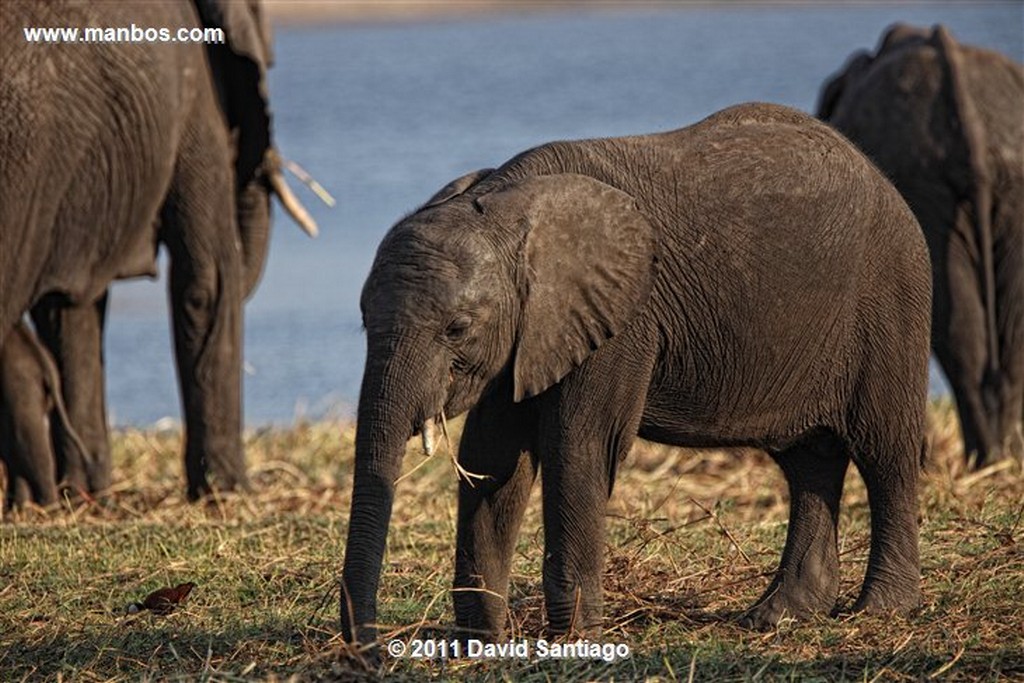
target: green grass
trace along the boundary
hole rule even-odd
[[[246,440],[255,492],[191,505],[182,500],[178,433],[122,432],[115,436],[116,487],[110,502],[77,504],[60,510],[23,509],[0,524],[0,680],[329,680],[371,678],[380,673],[402,680],[465,678],[491,680],[807,680],[840,681],[1024,679],[1024,481],[1020,463],[1006,462],[976,474],[964,472],[954,416],[948,405],[933,408],[933,451],[921,497],[923,607],[909,618],[858,615],[785,623],[770,633],[745,632],[730,621],[765,589],[784,542],[787,511],[784,484],[778,469],[759,453],[689,452],[640,443],[621,472],[608,513],[605,642],[627,643],[633,656],[613,663],[586,660],[422,661],[384,657],[380,670],[365,670],[337,636],[338,589],[352,472],[352,428],[328,423],[254,432]],[[382,639],[444,636],[452,621],[450,601],[457,481],[445,454],[429,460],[400,484],[380,592]],[[511,638],[533,640],[543,636],[539,491],[535,491],[514,562],[510,599]],[[842,604],[852,604],[862,578],[868,545],[868,512],[863,485],[851,471],[841,516]],[[158,588],[187,581],[198,584],[186,603],[171,615],[124,615],[125,606]],[[407,472],[424,460],[410,447]]]

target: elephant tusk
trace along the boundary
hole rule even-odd
[[[489,475],[483,475],[468,471],[458,461],[457,455],[450,440],[446,416],[443,410],[437,417],[425,420],[420,427],[423,453],[428,457],[433,455],[437,450],[438,443],[437,432],[439,427],[450,457],[452,465],[456,472],[458,478],[464,480],[471,487],[475,486],[475,482],[489,479]],[[399,478],[404,478],[412,473],[410,472]]]
[[[427,419],[421,427],[422,448],[423,452],[426,456],[431,456],[436,452],[437,444],[436,434],[437,424],[434,419]]]
[[[301,166],[297,163],[288,159],[282,159],[281,162],[287,170],[291,172],[296,178],[308,186],[327,206],[332,208],[336,205],[336,201],[332,195],[310,174]]]
[[[280,171],[275,169],[269,173],[269,180],[272,188],[277,195],[283,207],[302,230],[312,237],[316,237],[318,233],[318,228],[316,223],[292,192]]]

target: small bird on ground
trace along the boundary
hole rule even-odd
[[[129,605],[126,610],[126,614],[134,614],[145,610],[149,610],[156,614],[165,615],[173,611],[179,604],[183,603],[196,584],[192,582],[186,582],[173,587],[165,587],[152,592],[141,602],[136,602]]]

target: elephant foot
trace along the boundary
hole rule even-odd
[[[549,638],[575,637],[592,639],[599,638],[603,632],[603,625],[602,610],[577,610],[575,619],[554,618],[549,614],[548,626],[546,632]]]
[[[251,493],[252,488],[246,476],[229,478],[222,476],[214,478],[213,483],[204,476],[197,482],[189,482],[187,490],[187,497],[190,502],[196,502],[219,494],[234,493]]]
[[[766,631],[777,627],[780,622],[786,618],[803,619],[819,614],[828,614],[834,605],[838,594],[838,578],[817,589],[794,582],[787,582],[783,579],[776,578],[761,598],[745,613],[737,620],[740,626],[751,630]]]
[[[87,477],[88,491],[96,496],[102,496],[110,487],[113,481],[112,472],[112,467],[108,456],[105,460],[99,461],[96,466],[87,469],[86,473]]]
[[[507,639],[507,634],[504,626],[498,626],[475,620],[465,620],[457,618],[454,634],[457,639],[464,643],[471,639],[479,640],[485,642],[500,642]]]
[[[909,614],[921,606],[921,592],[917,584],[910,588],[898,588],[888,587],[877,584],[873,584],[863,588],[852,609],[853,612],[864,612],[876,614],[894,614],[904,616]]]

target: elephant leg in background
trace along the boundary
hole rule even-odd
[[[623,339],[599,350],[582,366],[542,398],[538,448],[542,473],[545,544],[543,567],[543,583],[549,631],[554,635],[569,633],[589,634],[601,631],[603,607],[603,571],[605,556],[605,515],[618,464],[629,451],[638,432],[646,397],[647,383],[635,378],[651,376],[654,359],[635,355],[635,349],[654,349],[648,342]]]
[[[790,492],[790,511],[786,543],[776,575],[765,593],[743,617],[741,623],[748,628],[765,629],[774,627],[784,615],[801,618],[830,611],[838,598],[840,576],[838,554],[838,515],[844,480],[850,458],[848,446],[830,432],[819,432],[772,456],[784,473]]]
[[[175,173],[162,214],[161,240],[167,245],[171,259],[169,287],[177,368],[185,422],[185,464],[188,496],[193,501],[214,489],[229,490],[248,487],[241,441],[241,342],[242,321],[241,298],[242,264],[235,223],[233,182],[227,165],[217,165],[217,157],[227,158],[226,140],[214,117],[193,116],[184,135]]]
[[[1000,341],[1000,360],[1001,380],[998,397],[1000,404],[1001,445],[1006,453],[1018,459],[1024,458],[1024,206],[1009,206],[1005,203],[998,208],[993,224],[1011,226],[997,235],[994,246],[997,311],[997,325]],[[1018,204],[1024,204],[1024,198],[1018,198]]]
[[[22,506],[33,501],[32,490],[28,480],[20,474],[12,472],[8,467],[7,478],[7,488],[5,494],[5,501],[4,505],[6,510]]]
[[[464,428],[459,450],[459,463],[469,472],[488,477],[482,480],[459,481],[459,507],[453,599],[457,625],[465,637],[486,637],[497,641],[503,635],[506,620],[509,571],[521,523],[537,471],[536,459],[532,454],[532,437],[536,430],[536,414],[526,406],[495,401],[482,403],[470,412]]]
[[[31,313],[38,335],[55,358],[61,377],[63,394],[71,422],[84,443],[89,455],[86,462],[75,456],[76,451],[55,434],[54,444],[58,470],[71,487],[98,493],[107,489],[111,484],[112,468],[106,406],[103,352],[103,333],[108,297],[106,293],[96,302],[79,306],[71,305],[57,297],[45,297],[33,307]]]
[[[959,235],[959,231],[952,231],[945,246],[945,268],[936,268],[933,307],[932,336],[933,350],[948,380],[956,401],[966,456],[976,455],[979,468],[995,456],[998,449],[997,408],[998,396],[988,369],[987,346],[985,336],[985,312],[979,289],[976,261],[971,249]]]
[[[51,440],[49,413],[52,399],[45,369],[33,344],[37,344],[24,324],[20,323],[7,337],[0,358],[0,453],[7,467],[7,505],[32,501],[44,507],[58,502],[57,475]]]

